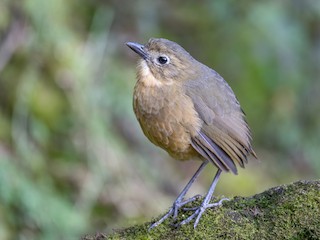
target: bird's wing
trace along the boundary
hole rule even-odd
[[[249,129],[239,103],[230,87],[218,73],[211,69],[210,72],[197,79],[186,82],[185,87],[186,94],[192,99],[195,109],[203,122],[202,126],[198,134],[192,138],[192,146],[204,157],[212,161],[220,170],[230,171],[236,174],[238,170],[233,162],[238,162],[242,168],[247,161],[247,157],[250,153],[255,156],[250,143],[251,138]]]

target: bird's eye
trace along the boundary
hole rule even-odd
[[[157,59],[158,62],[163,65],[164,64],[168,63],[169,62],[169,58],[165,56],[159,56]]]

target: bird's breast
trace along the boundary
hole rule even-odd
[[[191,158],[197,154],[191,146],[191,137],[197,134],[202,124],[194,107],[191,99],[184,93],[182,88],[174,84],[166,85],[164,84],[148,85],[144,83],[150,81],[146,78],[149,76],[140,76],[135,87],[133,103],[134,111],[144,133],[152,143],[166,150],[174,158],[183,160]]]

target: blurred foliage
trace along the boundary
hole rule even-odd
[[[234,0],[168,1],[133,1],[37,0],[0,0],[0,235],[0,239],[72,239],[82,234],[99,230],[106,231],[116,227],[123,227],[157,214],[170,205],[199,163],[195,162],[181,163],[172,160],[163,152],[148,142],[142,133],[132,111],[132,92],[134,84],[136,56],[123,44],[127,41],[145,42],[151,37],[164,37],[180,43],[196,58],[217,70],[232,86],[245,111],[254,136],[254,146],[261,162],[252,161],[238,176],[224,175],[218,186],[217,194],[236,195],[251,195],[271,186],[295,180],[317,178],[320,174],[319,145],[320,139],[320,2],[315,0],[261,1],[246,0],[240,3]],[[203,177],[193,188],[193,193],[205,193],[215,169],[208,167]]]

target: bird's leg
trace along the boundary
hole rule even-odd
[[[172,215],[174,219],[176,218],[178,214],[178,210],[184,205],[193,201],[200,196],[198,195],[197,195],[187,200],[183,201],[183,199],[186,194],[190,188],[191,186],[207,164],[209,160],[205,160],[200,166],[188,183],[184,188],[177,198],[173,204],[173,205],[169,210],[161,219],[154,223],[149,227],[149,230],[159,225],[166,219],[170,216]]]
[[[195,212],[189,217],[177,225],[183,225],[188,223],[193,219],[196,217],[195,224],[194,222],[194,227],[195,229],[198,224],[200,219],[205,210],[208,208],[219,206],[221,205],[223,201],[228,200],[227,198],[224,198],[219,201],[220,202],[210,204],[210,201],[211,199],[216,186],[222,171],[222,170],[219,169],[216,174],[212,182],[208,192],[200,207],[194,208],[190,208],[185,210],[195,210]]]

